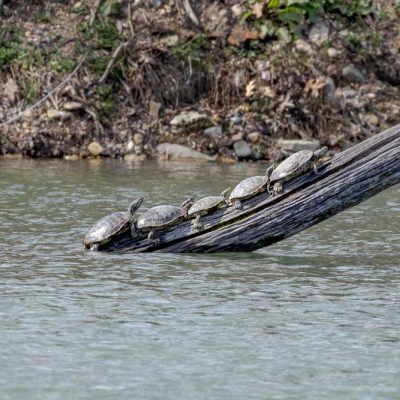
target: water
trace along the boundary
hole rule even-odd
[[[290,239],[255,253],[206,255],[130,254],[92,254],[81,251],[81,240],[88,228],[100,217],[115,209],[124,210],[133,196],[144,195],[147,207],[161,203],[180,203],[190,192],[198,196],[218,193],[242,178],[263,171],[266,166],[249,164],[227,166],[168,163],[137,165],[114,161],[64,161],[0,160],[0,400],[43,399],[186,399],[399,399],[400,394],[400,235],[400,186],[394,187],[368,201]]]

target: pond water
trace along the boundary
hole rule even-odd
[[[96,220],[115,209],[124,210],[133,196],[145,196],[144,208],[163,203],[179,204],[188,193],[200,196],[219,193],[242,178],[263,172],[265,164],[197,165],[182,163],[147,163],[139,165],[110,160],[69,162],[62,161],[0,160],[0,396],[1,400],[42,399],[186,399],[400,399],[400,186],[395,186],[364,203],[287,240],[254,253],[201,255],[83,253],[81,241],[86,231]]]

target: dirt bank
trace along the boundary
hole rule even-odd
[[[291,151],[325,145],[335,152],[400,122],[400,32],[397,22],[400,12],[392,2],[374,2],[363,8],[345,9],[326,8],[314,13],[301,9],[289,22],[281,17],[289,13],[284,6],[274,10],[264,2],[230,1],[203,1],[193,8],[194,16],[184,10],[179,14],[174,1],[108,1],[94,2],[87,0],[72,2],[60,1],[34,2],[2,1],[0,36],[0,155],[19,154],[32,157],[95,156],[143,158],[159,157],[167,143],[183,145],[196,158],[199,152],[213,160],[262,159],[279,160]],[[186,149],[169,147],[162,157],[171,157]],[[64,81],[63,85],[46,98],[50,91]]]

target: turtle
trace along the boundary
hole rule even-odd
[[[180,207],[169,205],[160,205],[151,208],[142,214],[135,223],[131,225],[131,232],[133,237],[137,237],[138,231],[139,230],[143,232],[148,232],[147,240],[155,244],[159,244],[159,239],[153,239],[156,231],[178,223],[187,217],[188,210],[193,203],[194,199],[190,197],[182,203]]]
[[[268,185],[270,176],[273,172],[274,166],[272,165],[266,170],[266,174],[263,176],[256,176],[250,177],[240,182],[233,190],[230,195],[228,202],[229,205],[233,205],[235,209],[242,209],[241,201],[263,191]]]
[[[291,179],[309,170],[313,169],[317,174],[317,167],[316,162],[323,157],[324,157],[328,150],[329,149],[325,146],[314,152],[310,150],[302,150],[293,154],[286,159],[275,168],[271,175],[267,189],[271,194],[275,194],[281,192],[283,188],[283,182]],[[272,190],[269,188],[273,184]]]
[[[143,202],[143,198],[140,197],[133,200],[128,209],[127,212],[114,212],[100,219],[86,234],[83,242],[86,250],[97,250],[100,245],[107,242],[116,235],[122,233],[128,229],[133,221],[133,217]]]
[[[226,188],[219,196],[210,196],[202,198],[198,200],[192,205],[188,211],[188,217],[196,217],[192,222],[192,228],[199,230],[203,229],[203,225],[200,221],[200,216],[206,214],[210,211],[214,209],[221,208],[227,205],[227,199],[230,188]]]

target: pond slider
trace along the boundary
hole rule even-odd
[[[241,209],[242,207],[241,201],[250,197],[265,190],[269,182],[270,176],[273,170],[273,166],[271,166],[266,170],[266,174],[263,176],[256,176],[250,177],[240,182],[234,189],[230,195],[228,202],[229,205],[233,205],[235,209]]]
[[[143,198],[136,199],[130,204],[127,212],[115,212],[104,217],[97,222],[87,233],[83,241],[85,249],[90,250],[97,250],[99,245],[106,243],[113,237],[126,231],[130,226],[134,215],[142,203]]]
[[[200,221],[200,216],[206,214],[214,209],[221,208],[227,205],[227,201],[228,195],[230,188],[227,188],[222,192],[220,196],[211,196],[205,197],[196,201],[190,208],[188,213],[189,218],[196,217],[192,222],[192,227],[195,229],[200,230],[203,228],[203,224]]]
[[[159,244],[159,239],[153,239],[156,231],[175,224],[179,223],[187,217],[188,210],[193,203],[193,198],[191,197],[183,202],[180,207],[169,205],[161,205],[150,208],[139,217],[136,223],[131,225],[132,237],[137,237],[137,230],[144,232],[149,232],[147,239],[154,244]]]
[[[283,182],[291,179],[309,170],[313,169],[317,172],[316,162],[323,157],[324,157],[328,150],[326,146],[314,152],[307,150],[303,150],[293,154],[278,165],[276,169],[272,172],[268,186],[268,191],[273,194],[280,192],[283,188]],[[274,185],[271,191],[270,189],[270,185]]]

